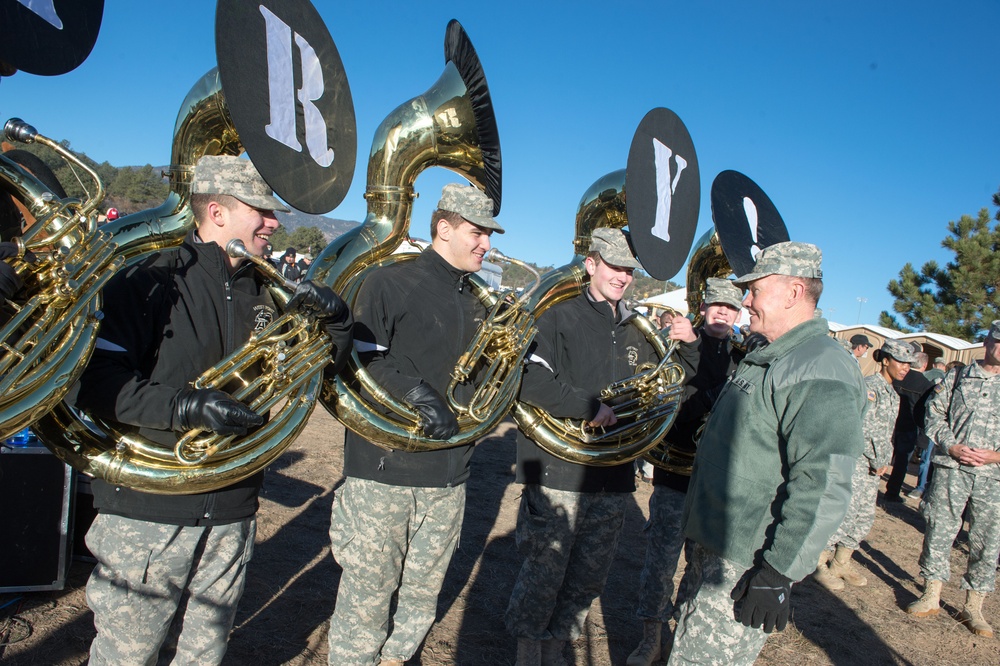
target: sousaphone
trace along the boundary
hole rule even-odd
[[[190,179],[198,159],[204,155],[240,154],[249,138],[267,133],[255,120],[270,116],[268,109],[236,112],[228,98],[230,93],[244,104],[254,104],[254,96],[241,95],[243,85],[254,85],[254,75],[267,76],[267,24],[263,10],[299,37],[300,57],[314,65],[302,87],[312,92],[327,87],[338,102],[332,106],[313,105],[322,118],[311,120],[311,141],[294,148],[288,140],[278,148],[257,140],[256,158],[303,162],[295,171],[294,185],[274,191],[292,205],[308,209],[339,203],[353,174],[354,115],[345,73],[330,36],[312,5],[301,0],[272,0],[262,3],[220,2],[217,20],[220,71],[213,70],[197,84],[183,104],[178,117],[171,171],[171,197],[158,209],[119,219],[112,230],[122,242],[122,253],[134,261],[152,251],[180,243],[195,221],[190,208]],[[235,483],[258,472],[284,451],[308,420],[320,389],[322,371],[330,360],[330,339],[312,318],[295,312],[285,312],[270,325],[252,336],[248,343],[192,381],[193,388],[223,388],[269,419],[264,426],[241,437],[225,437],[199,431],[185,433],[170,447],[141,436],[135,427],[79,413],[63,405],[45,421],[39,436],[58,456],[80,470],[111,483],[158,494],[186,494],[206,492]],[[250,259],[272,284],[272,296],[282,311],[291,294],[278,273],[256,257],[248,257],[236,242],[225,247],[230,256]],[[243,29],[241,41],[226,38],[230,31]],[[298,130],[286,127],[285,139]],[[223,95],[223,78],[231,82]],[[227,65],[237,73],[226,77]],[[270,169],[258,167],[266,179]],[[341,157],[328,159],[330,149]],[[316,54],[324,54],[324,61],[315,61]],[[226,52],[224,43],[239,53]],[[346,140],[331,143],[333,136]],[[323,169],[318,176],[312,166]]]
[[[658,107],[646,114],[635,133],[629,155],[627,170],[614,171],[595,182],[584,195],[578,209],[573,261],[542,276],[541,286],[530,303],[537,318],[551,307],[582,292],[590,282],[583,265],[595,227],[629,228],[634,246],[645,271],[659,280],[671,279],[680,268],[690,246],[697,223],[700,187],[697,159],[691,138],[680,119],[668,109]],[[635,375],[606,387],[600,398],[612,406],[619,421],[614,427],[593,429],[581,422],[553,417],[545,411],[519,401],[512,412],[521,431],[549,454],[571,462],[597,466],[616,465],[638,458],[661,439],[673,423],[682,396],[683,368],[672,359],[673,345],[668,345],[648,318],[637,314],[630,319],[656,351],[659,363],[639,369]]]
[[[368,211],[364,224],[332,242],[313,262],[306,278],[324,281],[352,305],[368,272],[391,263],[412,259],[416,254],[393,254],[407,236],[412,213],[415,180],[422,171],[434,165],[455,171],[484,192],[494,202],[493,215],[499,214],[501,203],[501,156],[497,126],[487,82],[476,51],[461,25],[452,19],[445,34],[445,69],[438,81],[424,93],[399,106],[378,126],[369,156],[366,195]],[[519,387],[522,360],[535,331],[532,314],[515,299],[494,294],[480,277],[472,275],[469,283],[489,313],[469,347],[454,368],[447,398],[459,421],[459,433],[444,442],[423,436],[418,415],[404,403],[388,393],[370,376],[355,351],[342,374],[326,383],[321,400],[326,408],[348,428],[377,445],[398,451],[427,451],[472,443],[489,433],[507,413]],[[456,397],[456,387],[475,381],[473,399],[461,403]],[[486,260],[520,263],[491,250]]]

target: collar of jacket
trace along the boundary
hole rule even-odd
[[[449,263],[430,246],[418,255],[416,261],[420,262],[431,272],[438,275],[443,279],[451,283],[461,292],[468,283],[468,277],[470,274],[455,267]]]
[[[185,237],[184,243],[194,255],[198,256],[198,261],[207,271],[220,272],[231,280],[249,271],[252,274],[257,274],[252,269],[253,264],[249,261],[243,261],[234,273],[230,275],[226,259],[225,249],[213,241],[209,242],[204,241],[197,236],[196,230],[192,229]]]
[[[602,316],[612,322],[615,322],[615,310],[612,309],[608,301],[598,301],[593,298],[588,286],[583,289],[582,295],[592,308]],[[636,315],[635,312],[627,308],[624,304],[624,300],[620,300],[617,304],[617,309],[618,323],[623,324]]]
[[[793,349],[806,340],[818,336],[828,335],[829,327],[827,320],[823,318],[811,318],[793,328],[766,346],[754,351],[745,357],[744,362],[759,365],[768,365]]]

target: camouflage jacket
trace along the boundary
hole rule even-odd
[[[938,448],[933,459],[935,465],[952,468],[960,468],[968,473],[984,475],[993,478],[1000,478],[1000,464],[994,463],[977,467],[962,465],[948,454],[949,447],[959,444],[981,449],[1000,450],[1000,375],[988,373],[982,369],[977,362],[967,366],[949,371],[943,380],[936,385],[928,402],[925,431],[928,437],[937,444]]]
[[[900,398],[889,383],[878,373],[865,378],[868,405],[863,424],[863,433],[865,444],[864,455],[868,459],[870,468],[876,470],[890,464],[893,453],[892,435],[895,422],[898,414]]]

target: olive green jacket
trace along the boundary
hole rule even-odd
[[[684,520],[686,535],[717,555],[749,569],[763,559],[788,578],[799,581],[815,569],[818,556],[843,519],[850,501],[852,471],[863,448],[862,425],[867,392],[856,360],[828,335],[827,320],[816,318],[800,324],[765,347],[748,354],[722,392],[701,439],[685,507]]]

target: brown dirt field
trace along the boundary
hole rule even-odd
[[[298,440],[269,472],[261,505],[256,549],[225,663],[235,665],[326,664],[326,625],[335,601],[339,570],[328,550],[329,511],[333,489],[341,481],[343,429],[339,424],[319,408]],[[870,584],[832,595],[808,580],[792,589],[793,622],[786,630],[770,637],[757,663],[776,666],[810,664],[1000,664],[1000,642],[974,636],[954,619],[964,597],[955,574],[943,591],[947,611],[928,619],[911,618],[900,609],[916,597],[923,522],[913,501],[878,512],[874,530],[857,556]],[[514,482],[514,426],[507,421],[476,449],[461,542],[439,600],[438,619],[413,664],[513,664],[516,644],[504,631],[503,615],[520,561],[512,538],[520,489]],[[84,664],[93,629],[83,590],[92,564],[74,562],[64,591],[0,595],[0,620],[0,638],[13,642],[0,647],[0,661],[11,666]],[[596,666],[623,664],[642,633],[633,613],[644,548],[641,533],[651,487],[642,483],[631,504],[605,593],[593,606],[584,635],[573,646],[575,663]],[[1000,600],[992,594],[985,604],[987,619],[1000,626]],[[965,545],[953,550],[953,572],[964,572]]]

